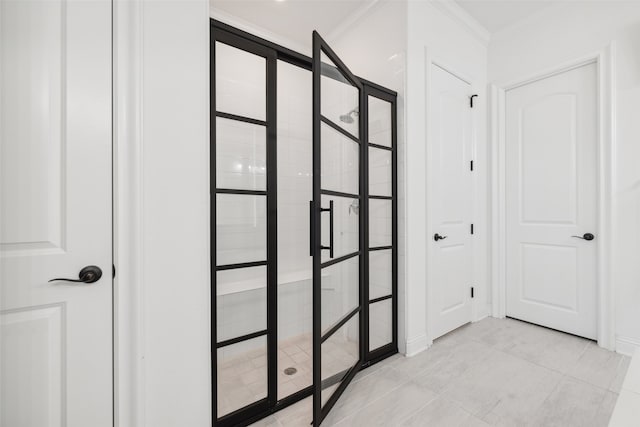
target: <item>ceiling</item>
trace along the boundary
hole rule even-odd
[[[491,33],[497,32],[524,18],[558,2],[558,0],[553,1],[545,0],[457,0],[457,3]]]
[[[312,43],[312,31],[316,30],[325,37],[342,24],[347,18],[374,3],[372,0],[236,0],[209,0],[213,9],[235,16],[248,23],[256,26],[303,46],[310,47]]]

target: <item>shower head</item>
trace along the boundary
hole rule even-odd
[[[354,118],[351,115],[351,114],[340,115],[340,121],[345,122],[343,123],[351,124],[354,122]]]
[[[350,124],[354,123],[355,120],[354,117],[358,117],[359,113],[358,107],[357,107],[352,110],[346,114],[340,116],[339,118],[343,123]]]

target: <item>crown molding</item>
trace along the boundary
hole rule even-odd
[[[491,33],[456,2],[452,0],[432,0],[428,2],[439,10],[444,13],[458,23],[483,44],[488,45],[491,38]]]
[[[372,0],[357,9],[346,17],[327,35],[326,40],[330,42],[334,41],[345,34],[349,30],[359,21],[367,16],[380,5],[389,1],[390,0]]]

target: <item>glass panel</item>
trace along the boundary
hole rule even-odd
[[[352,318],[321,345],[321,369],[322,387],[321,400],[323,405],[330,397],[348,372],[359,360],[359,314],[355,314]]]
[[[266,196],[223,194],[217,194],[217,216],[216,220],[217,246],[217,265],[222,265],[266,260]]]
[[[321,126],[321,188],[325,190],[330,190],[353,194],[359,194],[359,155],[360,145],[332,128],[324,123]]]
[[[267,340],[266,335],[221,348],[217,350],[217,378],[218,418],[267,397]]]
[[[359,89],[352,85],[329,58],[322,54],[321,81],[321,114],[328,119],[358,138],[359,135]]]
[[[216,81],[216,111],[233,114],[260,120],[266,120],[266,59],[262,57],[216,41],[215,65]]]
[[[388,299],[369,305],[369,312],[370,319],[369,324],[369,352],[383,346],[392,342],[392,299]]]
[[[369,299],[373,299],[389,295],[392,293],[392,250],[383,250],[379,251],[369,251]]]
[[[278,181],[278,373],[278,400],[312,385],[312,259],[309,255],[309,202],[312,198],[312,124],[309,119],[312,113],[312,72],[284,62],[278,61],[278,109],[277,113],[278,121],[278,165],[277,169]]]
[[[266,289],[266,266],[244,268],[217,272],[217,286],[216,290],[217,298],[217,338],[218,342],[266,329],[266,314],[267,310]]]
[[[392,146],[392,105],[390,102],[382,100],[372,96],[368,96],[369,116],[369,142],[375,144],[390,147]]]
[[[369,195],[386,196],[392,196],[392,152],[371,147],[369,147],[368,157],[369,167]]]
[[[323,195],[321,198],[323,208],[329,208],[331,199],[334,204],[334,230],[333,234],[334,238],[334,259],[344,255],[350,254],[359,250],[359,200],[355,199]],[[329,246],[330,242],[330,211],[320,213],[321,221],[321,233],[322,237],[321,242],[323,246]],[[322,250],[321,261],[325,262],[331,259],[329,250]]]
[[[359,255],[322,269],[322,289],[321,296],[322,308],[321,317],[322,333],[324,334],[340,320],[345,315],[352,311],[359,306]]]
[[[369,247],[392,246],[392,200],[369,199],[370,218],[369,229]]]
[[[216,184],[217,188],[255,190],[266,190],[266,127],[238,121],[221,118],[216,118]]]

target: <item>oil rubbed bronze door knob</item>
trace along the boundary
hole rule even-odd
[[[86,283],[88,284],[97,282],[102,276],[102,271],[99,267],[95,266],[87,266],[82,269],[79,273],[79,279],[57,278],[49,280],[49,282],[58,281],[63,281],[81,283]]]

